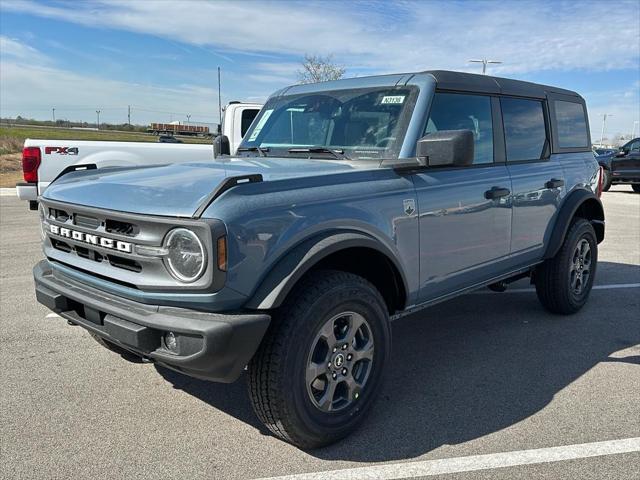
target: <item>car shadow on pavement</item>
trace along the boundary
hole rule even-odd
[[[458,298],[397,321],[393,325],[393,352],[384,389],[375,407],[360,429],[343,441],[308,453],[320,459],[372,462],[413,458],[446,444],[457,444],[481,437],[516,424],[544,408],[556,394],[600,362],[622,362],[638,365],[638,356],[610,356],[616,352],[640,344],[639,304],[637,290],[594,291],[588,303],[578,314],[567,317],[552,315],[544,311],[533,292],[494,294],[485,290]],[[159,367],[159,372],[175,386],[265,432],[253,415],[243,380],[229,386],[195,380]],[[628,270],[626,279],[638,277],[638,266],[601,262],[602,267]]]

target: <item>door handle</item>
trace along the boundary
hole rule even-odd
[[[485,198],[491,200],[496,199],[510,195],[510,190],[506,188],[498,187],[492,187],[491,189],[486,191],[484,195],[485,195]]]
[[[550,189],[563,187],[565,183],[564,180],[556,179],[552,179],[545,183],[545,188]]]

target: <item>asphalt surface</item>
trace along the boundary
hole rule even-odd
[[[596,283],[604,288],[593,291],[586,307],[573,317],[557,317],[544,312],[531,291],[479,292],[443,304],[393,323],[394,348],[391,369],[383,394],[364,426],[346,440],[325,449],[305,453],[267,434],[255,419],[242,380],[228,386],[194,380],[149,364],[132,363],[98,345],[82,328],[69,326],[35,301],[31,268],[41,257],[37,215],[14,197],[0,196],[0,478],[206,478],[213,479],[266,477],[397,463],[400,479],[411,462],[552,447],[640,437],[640,287],[612,288],[608,285],[640,284],[640,196],[624,185],[604,194],[608,235],[601,247]],[[639,479],[640,456],[637,452],[445,475],[442,479]],[[513,288],[529,288],[524,281]]]

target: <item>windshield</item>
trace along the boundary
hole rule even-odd
[[[348,89],[286,96],[273,98],[266,103],[242,142],[240,149],[256,154],[257,146],[263,153],[268,151],[270,156],[301,156],[326,157],[330,150],[337,151],[352,159],[379,159],[397,156],[415,104],[417,87],[384,87],[376,88]]]

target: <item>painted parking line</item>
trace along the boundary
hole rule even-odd
[[[276,477],[270,477],[264,480],[396,480],[438,475],[486,470],[517,466],[548,463],[571,460],[628,453],[640,452],[640,437],[555,447],[451,458],[381,465],[329,471],[298,474]]]
[[[2,187],[4,188],[0,188],[0,196],[17,196],[17,192],[15,188],[6,188]]]
[[[595,285],[591,288],[594,290],[625,289],[634,288],[640,288],[640,283],[627,283],[625,284],[615,284]],[[494,294],[515,293],[519,293],[536,292],[535,288],[530,287],[528,288],[522,288],[508,289],[504,292],[494,292],[489,290],[485,291],[481,291],[473,292],[473,294]]]

